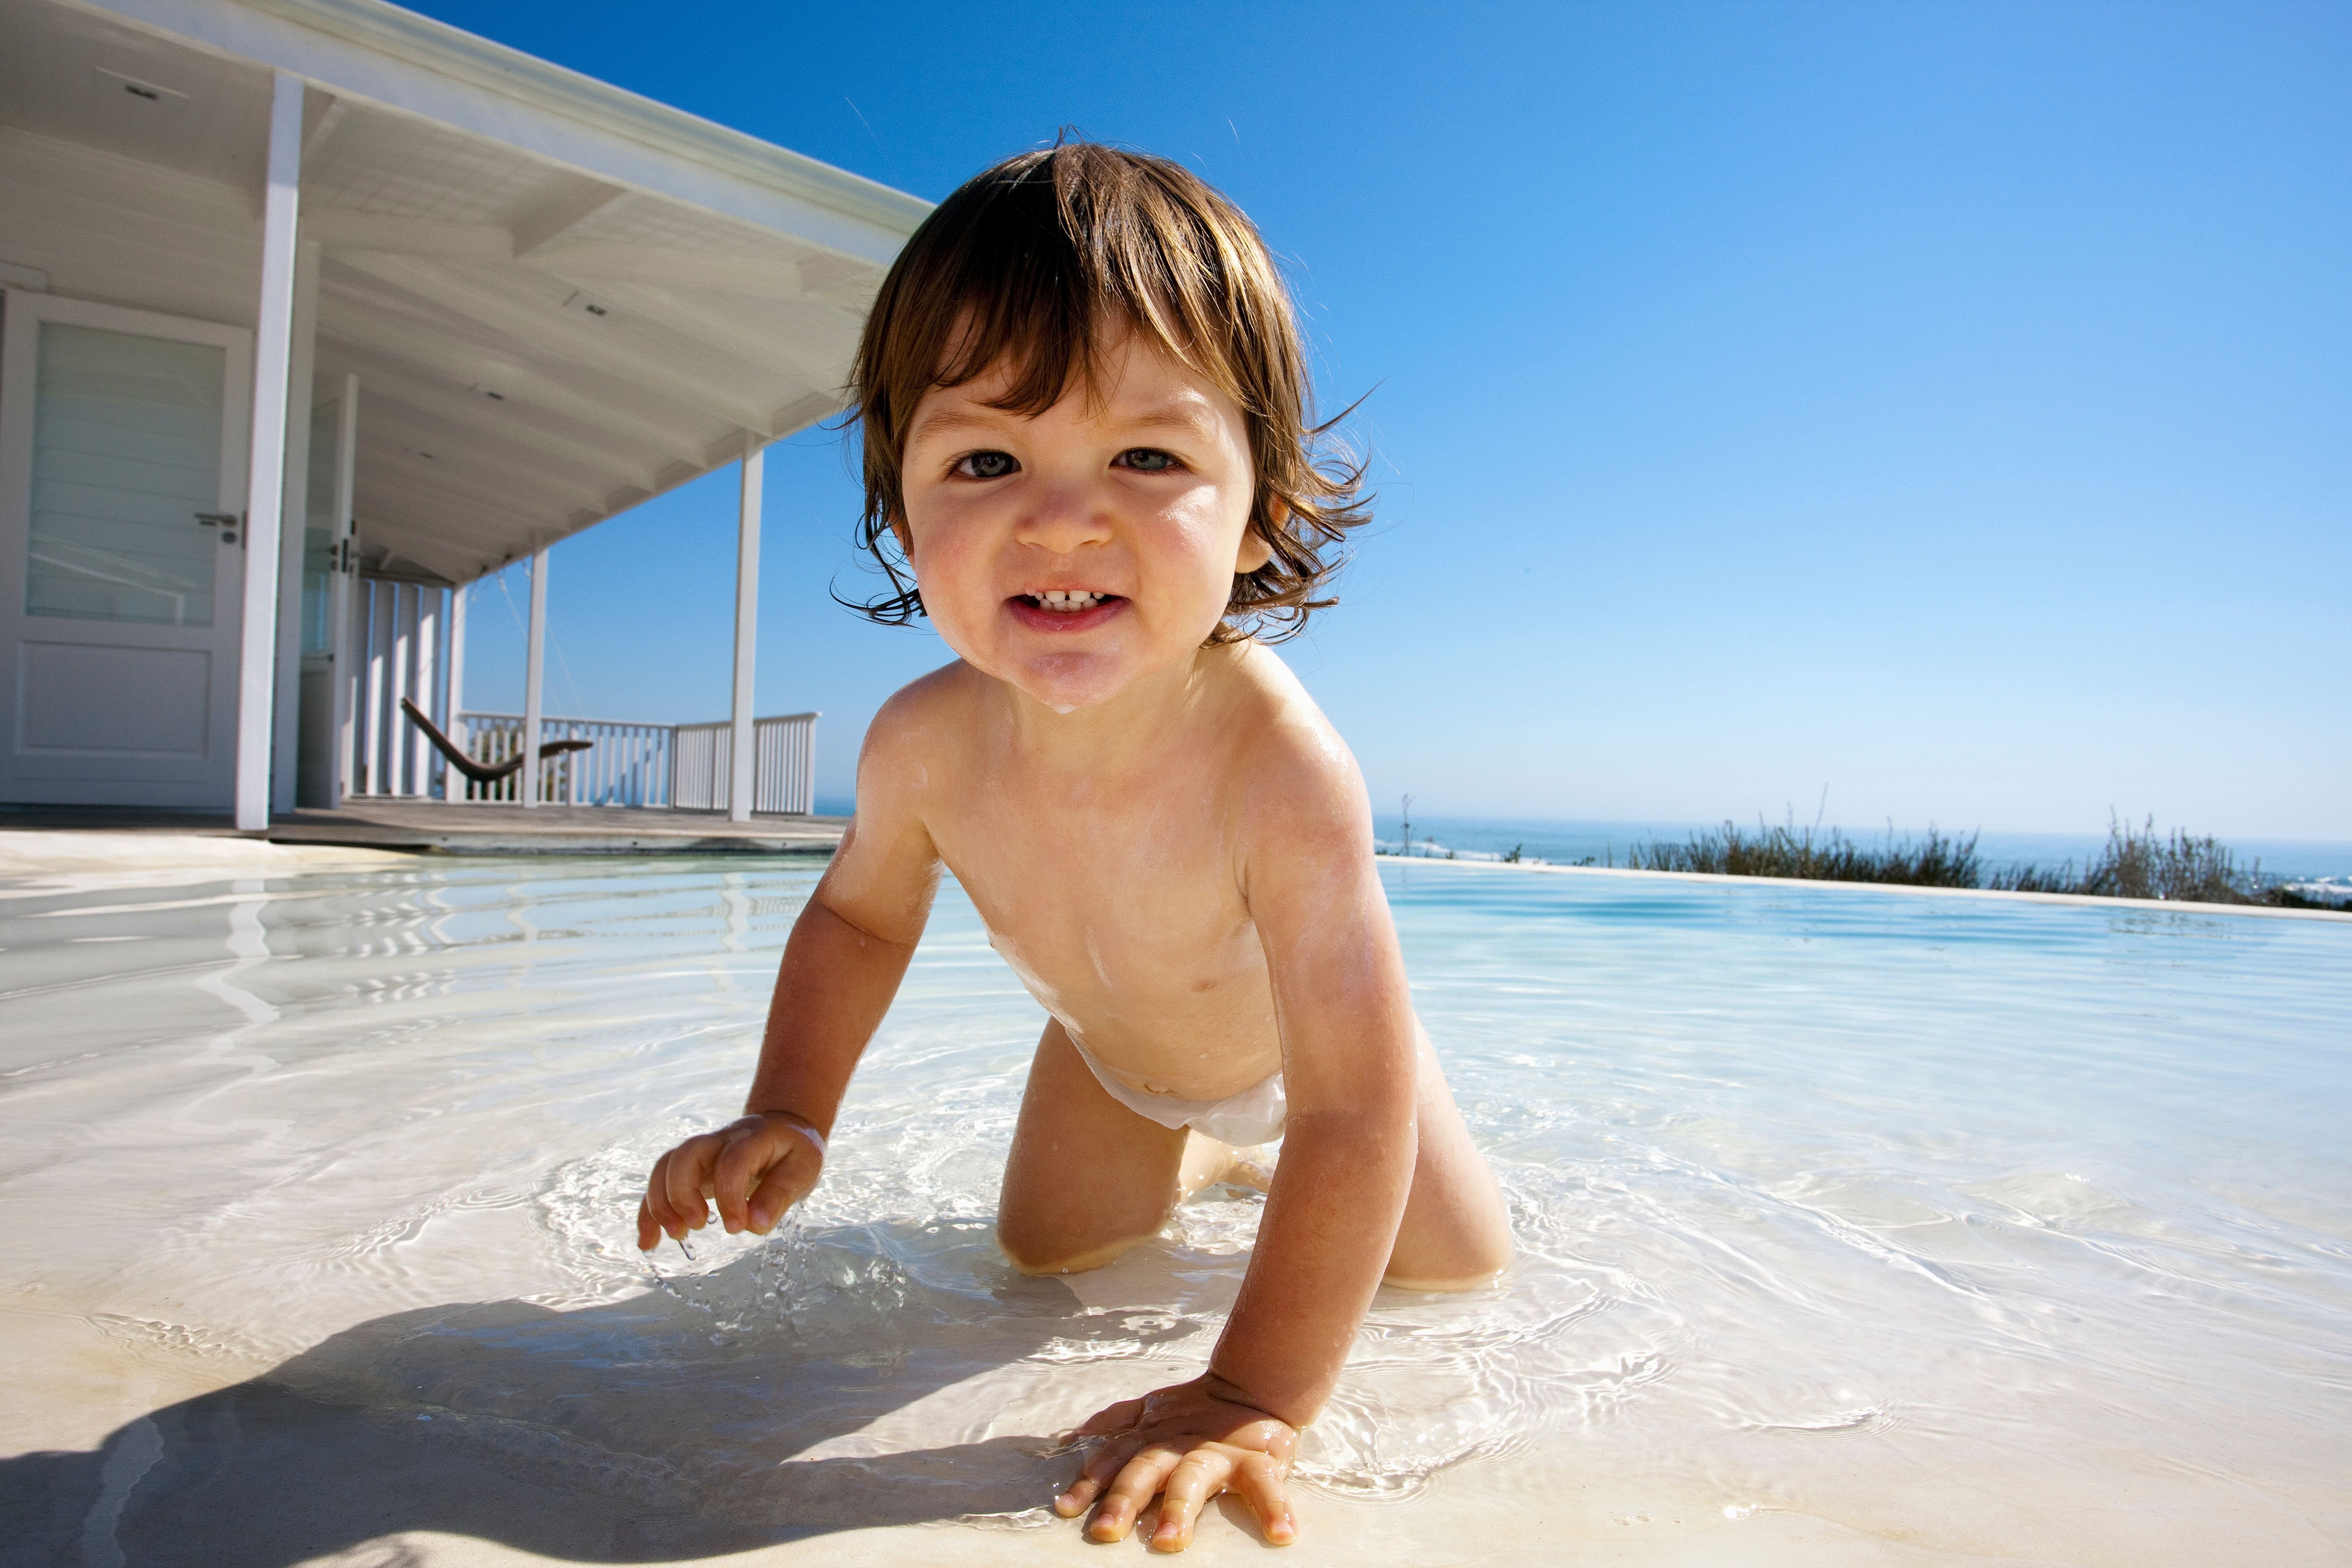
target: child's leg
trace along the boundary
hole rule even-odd
[[[1509,1264],[1514,1247],[1497,1181],[1471,1139],[1425,1035],[1418,1027],[1417,1152],[1415,1173],[1383,1283],[1406,1289],[1461,1290],[1486,1283]]]
[[[1070,1273],[1098,1268],[1159,1231],[1182,1196],[1216,1175],[1207,1170],[1214,1156],[1202,1153],[1188,1161],[1188,1131],[1162,1127],[1120,1104],[1102,1088],[1056,1021],[1048,1021],[1034,1059],[1003,1184],[998,1224],[999,1244],[1014,1266],[1030,1274]]]
[[[1265,1173],[1222,1142],[1154,1123],[1112,1099],[1079,1057],[1057,1021],[1048,1021],[1034,1060],[1003,1184],[998,1226],[1000,1245],[1017,1268],[1039,1274],[1083,1272],[1104,1265],[1160,1231],[1177,1204],[1211,1182],[1224,1180],[1262,1187]],[[1507,1221],[1496,1179],[1471,1141],[1424,1034],[1418,1041],[1418,1146],[1414,1178],[1384,1280],[1406,1289],[1461,1289],[1486,1283],[1508,1265],[1513,1249]]]

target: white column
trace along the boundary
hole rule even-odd
[[[741,458],[739,516],[738,577],[735,613],[729,801],[730,821],[748,822],[754,804],[756,754],[753,741],[754,662],[764,449],[753,445]]]
[[[355,770],[354,714],[360,659],[352,602],[357,567],[353,514],[359,382],[356,374],[346,374],[339,409],[332,531],[336,542],[335,568],[331,577],[331,645],[333,654],[335,762],[331,775],[328,808],[339,808]]]
[[[302,620],[301,610],[309,518],[314,366],[320,246],[307,240],[298,243],[289,360],[279,571],[271,802],[272,815],[284,816],[296,810],[299,790]]]
[[[416,793],[410,775],[407,737],[414,728],[401,705],[402,700],[413,696],[415,647],[415,608],[421,591],[411,584],[386,584],[392,608],[392,640],[388,667],[391,680],[385,697],[384,793],[396,797]]]
[[[541,547],[531,557],[530,591],[524,727],[522,740],[524,762],[517,797],[525,808],[540,804],[541,770],[538,756],[541,742],[549,551]]]
[[[386,692],[388,689],[392,595],[394,585],[382,581],[368,582],[363,593],[366,648],[360,777],[361,793],[371,795],[383,795],[388,790],[384,773],[383,741],[386,726]]]
[[[298,226],[299,180],[304,89],[301,79],[281,71],[275,78],[269,133],[259,297],[256,330],[236,734],[235,821],[239,831],[264,832],[269,820],[278,580]]]
[[[461,715],[463,710],[467,610],[470,589],[470,584],[458,586],[451,593],[447,668],[446,731],[461,750],[470,744]],[[445,800],[454,803],[465,799],[465,776],[453,768],[445,770]]]
[[[437,703],[439,668],[438,653],[442,624],[441,611],[446,591],[421,585],[417,590],[417,608],[415,647],[415,672],[413,684],[416,705],[431,718]],[[432,798],[432,769],[436,757],[422,729],[404,720],[404,730],[408,739],[413,794],[421,799]]]

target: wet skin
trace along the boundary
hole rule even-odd
[[[1225,1171],[1224,1149],[1135,1114],[1093,1079],[1074,1041],[1134,1088],[1193,1100],[1222,1100],[1283,1071],[1290,1114],[1250,1268],[1206,1374],[1100,1412],[1077,1431],[1100,1442],[1056,1508],[1070,1516],[1095,1506],[1094,1538],[1123,1539],[1154,1494],[1165,1494],[1153,1547],[1181,1550],[1207,1500],[1230,1488],[1248,1501],[1270,1542],[1295,1539],[1286,1479],[1297,1433],[1323,1406],[1377,1285],[1455,1289],[1492,1279],[1511,1253],[1502,1205],[1416,1023],[1372,853],[1369,805],[1350,755],[1281,661],[1254,642],[1207,647],[1234,577],[1268,558],[1248,521],[1255,482],[1241,413],[1211,382],[1122,335],[1095,390],[1080,385],[1034,418],[990,407],[1004,375],[932,392],[917,409],[905,456],[906,542],[931,621],[961,659],[899,691],[867,732],[853,827],[790,938],[745,1120],[671,1150],[655,1167],[638,1224],[641,1247],[704,1225],[712,1197],[728,1229],[765,1230],[814,1184],[838,1101],[919,937],[943,865],[972,897],[997,948],[1048,1013],[1008,1163],[998,1234],[1013,1263],[1034,1273],[1097,1268],[1158,1231],[1184,1193]]]

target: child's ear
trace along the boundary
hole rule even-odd
[[[894,516],[888,525],[890,531],[898,542],[903,554],[911,558],[911,534],[903,515]]]
[[[1254,521],[1244,529],[1237,554],[1235,572],[1237,575],[1252,573],[1266,565],[1273,558],[1272,547],[1259,525]],[[1287,517],[1287,510],[1278,500],[1269,503],[1269,526],[1278,526]]]

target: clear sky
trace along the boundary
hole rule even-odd
[[[1370,393],[1353,429],[1382,500],[1335,609],[1286,653],[1356,751],[1382,809],[1411,790],[1417,812],[1660,821],[1814,813],[1850,826],[2096,833],[2115,810],[2222,837],[2352,838],[2352,5],[2270,4],[1024,5],[532,5],[429,0],[418,8],[446,21],[928,198],[1061,127],[1183,160],[1249,210],[1289,270],[1329,408]],[[667,721],[725,714],[734,496],[731,472],[657,500],[553,551],[550,710]],[[773,449],[769,469],[759,710],[820,708],[820,795],[846,795],[856,737],[891,689],[948,657],[932,633],[866,627],[824,595],[865,586],[848,540],[857,501],[841,437],[815,432]],[[488,584],[468,659],[474,705],[520,707],[520,634]]]

